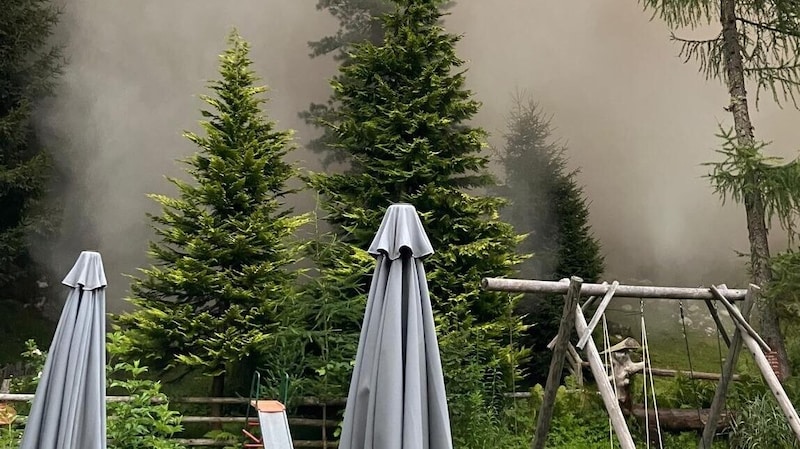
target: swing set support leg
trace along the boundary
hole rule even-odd
[[[608,378],[605,365],[603,363],[593,339],[589,339],[585,347],[585,355],[588,360],[599,391],[603,400],[608,413],[615,433],[620,444],[621,449],[636,449],[629,429],[626,422],[619,403],[612,386]],[[588,326],[585,317],[580,309],[575,309],[575,325],[579,335],[587,332]]]
[[[742,333],[737,325],[729,345],[729,349],[715,393],[701,439],[697,449],[710,449],[717,429],[718,422],[725,407],[727,394],[738,360],[742,345]],[[743,317],[747,319],[756,300],[760,293],[760,289],[757,285],[750,284],[745,297],[741,310]]]
[[[568,292],[566,296],[558,333],[555,342],[541,406],[538,414],[534,438],[531,444],[531,449],[543,449],[545,444],[552,420],[556,396],[560,383],[565,358],[573,325],[574,316],[577,306],[583,280],[578,277],[571,277]]]

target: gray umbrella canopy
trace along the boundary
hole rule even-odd
[[[106,281],[100,253],[83,251],[72,269],[62,282],[71,288],[57,327],[34,398],[20,449],[106,449],[105,358],[105,291]]]
[[[434,252],[413,205],[397,204],[389,207],[369,250],[378,260],[372,280],[347,402],[339,447],[343,449],[452,449],[452,442],[442,369],[427,283],[421,258]]]

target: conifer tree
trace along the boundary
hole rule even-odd
[[[164,195],[150,195],[162,208],[161,214],[151,217],[159,241],[151,243],[149,252],[154,264],[133,281],[131,301],[140,308],[134,312],[121,316],[118,321],[126,330],[129,356],[151,363],[153,367],[196,369],[208,376],[213,376],[211,395],[222,396],[224,376],[253,354],[274,329],[282,311],[292,299],[296,275],[287,267],[297,261],[297,248],[291,241],[295,230],[306,221],[306,216],[295,216],[282,199],[289,190],[285,184],[296,171],[282,159],[291,149],[291,132],[278,130],[261,112],[262,96],[267,88],[254,85],[258,79],[252,70],[248,44],[234,32],[229,39],[230,48],[220,57],[220,79],[208,85],[215,95],[201,97],[208,106],[202,113],[202,135],[189,132],[184,134],[199,150],[185,161],[192,182],[170,178],[180,193],[175,198]]]
[[[366,43],[354,46],[349,62],[340,69],[339,76],[332,81],[333,100],[339,105],[329,124],[335,136],[335,148],[344,154],[351,168],[340,174],[312,174],[309,184],[321,194],[321,206],[338,239],[335,243],[354,262],[336,265],[319,263],[326,284],[320,289],[330,297],[359,298],[362,308],[372,266],[362,263],[358,253],[368,247],[389,204],[403,201],[415,205],[436,252],[425,262],[449,392],[457,395],[474,393],[473,388],[494,388],[493,393],[507,389],[512,379],[511,370],[516,354],[508,340],[520,330],[520,321],[510,315],[513,301],[508,295],[481,291],[481,277],[510,275],[522,257],[514,252],[520,238],[509,224],[499,219],[499,210],[505,201],[497,197],[476,195],[475,190],[493,185],[486,168],[489,160],[483,154],[485,131],[467,124],[480,107],[464,85],[463,61],[454,53],[459,37],[445,32],[440,23],[442,0],[397,0],[395,12],[384,17],[385,36],[381,45]]]
[[[507,130],[504,136],[505,144],[500,152],[499,158],[504,172],[505,182],[499,192],[511,202],[502,212],[518,231],[529,234],[519,247],[526,253],[533,253],[534,257],[522,263],[520,270],[525,278],[556,280],[576,275],[588,282],[597,282],[604,269],[604,262],[599,243],[591,233],[588,208],[583,192],[576,179],[578,171],[567,169],[566,147],[552,139],[550,120],[539,109],[533,100],[523,95],[517,95],[507,121]],[[523,341],[532,349],[532,355],[526,371],[527,377],[531,382],[540,382],[546,379],[550,356],[546,345],[557,332],[564,300],[559,296],[547,295],[527,295],[519,304],[518,311],[526,316],[525,323],[532,326]]]
[[[4,289],[21,276],[31,275],[32,265],[28,242],[31,235],[42,235],[51,229],[50,217],[42,212],[41,201],[46,190],[49,171],[49,157],[39,143],[33,130],[32,115],[36,101],[51,93],[52,84],[60,71],[61,60],[60,49],[52,46],[50,39],[58,20],[58,9],[48,0],[0,0],[0,82],[0,287]]]

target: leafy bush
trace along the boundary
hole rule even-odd
[[[109,369],[110,387],[119,389],[132,399],[127,402],[112,402],[108,404],[108,415],[114,417],[107,422],[108,449],[182,449],[183,445],[167,440],[182,429],[180,422],[181,418],[178,412],[169,410],[166,396],[160,391],[161,383],[141,377],[148,371],[136,361],[132,363],[118,363]],[[123,378],[111,379],[113,375]],[[153,403],[154,398],[159,403]]]
[[[182,445],[167,440],[181,430],[180,416],[177,412],[169,410],[166,396],[160,391],[161,383],[142,378],[148,369],[136,362],[134,363],[118,363],[108,368],[109,387],[131,397],[130,402],[112,402],[108,404],[107,434],[109,440],[108,449],[184,449]],[[34,392],[38,384],[48,353],[39,350],[34,340],[27,340],[26,349],[21,355],[29,371],[35,373],[30,376],[14,378],[11,387],[11,392]],[[0,427],[0,449],[16,449],[19,445],[23,429],[13,424]],[[109,348],[113,354],[114,342],[120,338],[112,333]],[[16,410],[21,414],[27,412],[27,406],[23,405]],[[154,398],[159,403],[151,403]]]

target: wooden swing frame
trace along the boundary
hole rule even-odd
[[[751,352],[760,371],[786,418],[796,438],[800,442],[800,417],[787,396],[777,376],[764,353],[771,349],[748,323],[747,318],[760,293],[760,288],[752,284],[746,289],[728,289],[724,286],[705,288],[664,287],[611,284],[584,284],[581,278],[575,276],[557,282],[551,281],[493,278],[483,278],[482,283],[483,290],[516,293],[565,294],[565,302],[557,336],[549,346],[553,351],[542,403],[538,414],[532,449],[544,449],[552,418],[556,395],[565,358],[570,347],[569,336],[574,326],[579,336],[578,349],[584,350],[616,435],[622,449],[636,449],[620,406],[615,396],[604,365],[591,335],[594,328],[613,297],[622,297],[646,299],[700,300],[704,301],[729,347],[728,353],[701,438],[698,444],[699,449],[710,448],[721,416],[724,409],[729,385],[735,370],[742,344]],[[729,313],[735,325],[733,337],[729,339],[711,301],[721,302]],[[604,297],[588,325],[583,312],[598,297]],[[577,306],[580,296],[590,297],[583,306]],[[742,302],[741,311],[734,303],[738,301]]]

